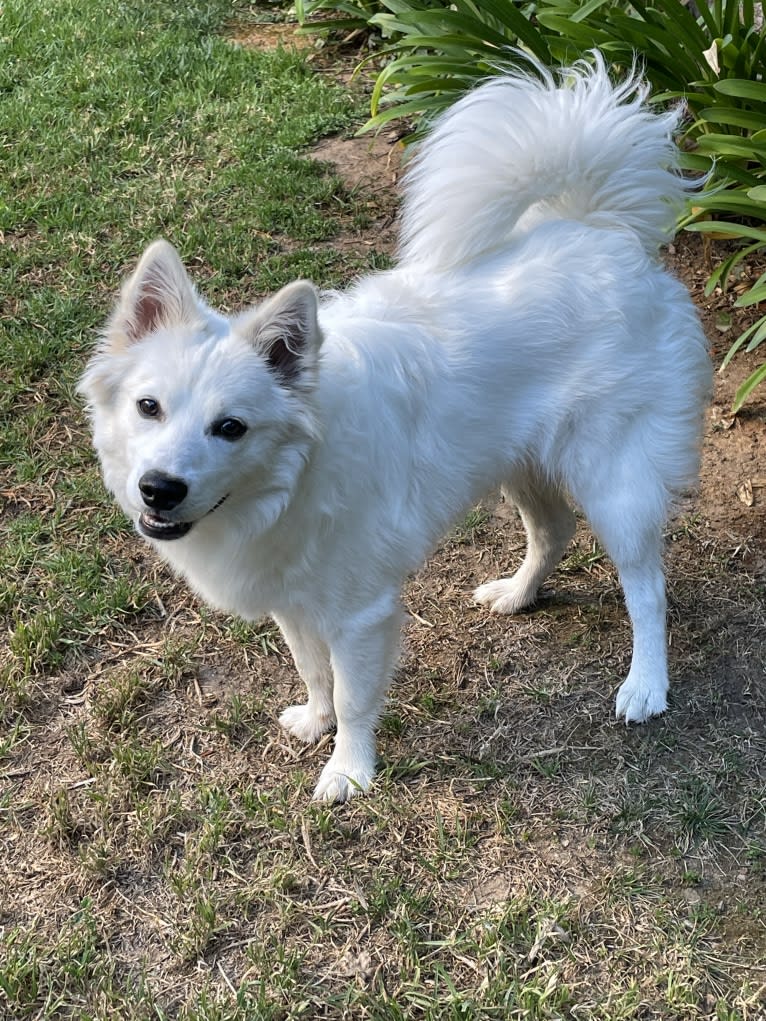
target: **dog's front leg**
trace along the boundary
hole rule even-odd
[[[314,794],[314,800],[343,801],[368,789],[374,775],[376,763],[375,728],[397,657],[400,628],[400,612],[387,599],[385,611],[379,604],[347,622],[341,635],[331,642],[331,660],[334,678],[333,698],[337,725],[334,753],[323,770]]]
[[[280,714],[279,722],[284,729],[305,743],[314,743],[336,723],[332,695],[332,671],[328,646],[312,629],[302,622],[281,615],[274,617],[289,648],[299,674],[306,686],[308,697],[306,704],[289,706]]]

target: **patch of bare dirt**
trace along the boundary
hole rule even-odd
[[[375,250],[393,256],[397,241],[396,207],[398,194],[397,189],[404,152],[396,133],[382,135],[366,135],[359,137],[345,138],[337,136],[323,140],[309,152],[312,157],[329,165],[335,174],[354,192],[363,194],[370,219],[370,225],[361,237],[358,233],[348,232],[333,240],[332,245],[358,243],[361,249],[374,246]]]
[[[307,35],[301,35],[297,33],[298,26],[296,22],[260,22],[248,25],[238,24],[229,36],[229,40],[232,44],[254,49],[265,50],[271,50],[279,47],[303,49],[312,49],[316,43],[314,37]]]
[[[724,372],[716,372],[714,397],[709,411],[704,440],[700,491],[694,502],[697,512],[714,528],[752,544],[752,557],[760,563],[761,573],[766,567],[766,394],[762,386],[735,417],[731,412],[735,392],[766,356],[763,346],[749,354],[740,351]],[[676,239],[668,258],[671,268],[687,286],[695,301],[711,346],[714,364],[719,367],[730,345],[758,313],[734,308],[737,291],[722,293],[719,288],[707,298],[703,291],[709,273],[726,253],[710,246],[696,234],[682,234]],[[755,281],[765,268],[762,256],[745,265],[740,285]]]

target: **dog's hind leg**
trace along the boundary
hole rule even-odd
[[[513,614],[533,603],[540,586],[558,564],[575,530],[575,517],[560,490],[546,483],[527,479],[522,486],[504,487],[504,495],[517,506],[527,534],[527,551],[522,565],[512,577],[498,579],[484,584],[475,590],[473,597],[477,602],[487,605],[496,613]]]
[[[643,486],[633,485],[623,491],[612,485],[594,497],[594,488],[582,504],[590,523],[616,567],[622,586],[633,631],[633,648],[630,670],[616,697],[616,715],[628,722],[642,722],[666,710],[668,683],[665,582],[662,561],[662,529],[664,521],[663,501],[658,487],[653,487],[649,472],[635,476],[643,481]]]
[[[616,702],[616,716],[624,718],[626,722],[642,722],[664,711],[667,706],[668,676],[666,626],[666,596],[659,541],[648,545],[641,560],[616,562],[633,628],[633,650],[630,671],[618,691]]]
[[[306,704],[289,706],[280,714],[279,722],[284,729],[305,743],[314,743],[335,725],[335,714],[332,695],[332,673],[329,650],[325,643],[307,627],[283,616],[275,618],[293,657],[297,669],[307,688],[308,699]]]

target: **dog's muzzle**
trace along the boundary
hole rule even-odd
[[[149,471],[142,476],[138,484],[143,500],[148,509],[141,513],[138,519],[138,530],[148,538],[163,540],[179,539],[186,535],[194,525],[196,521],[183,521],[170,516],[165,512],[172,512],[187,497],[188,487],[184,481],[157,471]],[[217,510],[227,498],[227,493],[208,511],[202,516],[205,517]]]

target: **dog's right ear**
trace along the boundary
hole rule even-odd
[[[113,352],[124,349],[163,327],[197,323],[201,316],[197,296],[175,247],[166,241],[159,240],[152,243],[145,251],[132,275],[124,284],[119,302],[108,324],[105,337],[106,347]]]

